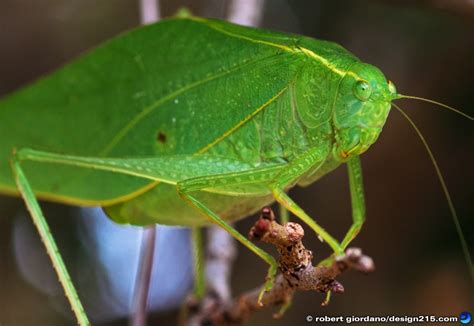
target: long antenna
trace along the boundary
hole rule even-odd
[[[468,245],[464,235],[460,224],[459,219],[453,204],[451,197],[440,169],[436,160],[426,140],[412,119],[397,105],[392,103],[393,106],[405,117],[416,132],[421,140],[429,155],[438,177],[442,187],[445,196],[447,200],[452,217],[458,234],[465,259],[469,269],[469,273],[474,285],[474,269]]]
[[[397,99],[410,99],[422,101],[437,105],[444,108],[454,112],[470,120],[474,120],[474,117],[471,116],[459,110],[445,104],[432,100],[420,97],[407,95],[399,94],[398,93]]]

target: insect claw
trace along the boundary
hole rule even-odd
[[[324,300],[321,304],[321,306],[325,306],[329,305],[330,300],[331,296],[331,291],[329,290],[326,294],[326,296]]]
[[[273,288],[273,284],[277,270],[277,265],[271,265],[269,269],[267,274],[265,283],[260,291],[257,302],[260,307],[264,306],[263,305],[262,301],[264,293],[269,291]]]
[[[259,294],[259,296],[257,302],[257,303],[259,307],[263,307],[265,305],[262,302],[263,295],[265,291],[265,289],[262,289]]]

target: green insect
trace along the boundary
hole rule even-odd
[[[390,111],[392,101],[403,97],[376,67],[362,62],[339,45],[306,37],[244,27],[217,20],[189,17],[166,20],[129,32],[105,44],[60,70],[0,101],[0,147],[0,194],[22,195],[45,244],[66,294],[81,326],[89,323],[37,202],[37,198],[76,205],[102,206],[110,218],[117,222],[137,225],[164,224],[190,226],[195,229],[213,223],[219,225],[270,265],[263,291],[271,288],[278,267],[275,259],[252,243],[230,226],[229,222],[245,217],[276,201],[303,221],[340,256],[357,235],[365,219],[365,210],[362,177],[359,158],[377,139]],[[292,186],[311,184],[345,162],[349,172],[353,223],[342,241],[337,241],[300,208],[286,193]]]

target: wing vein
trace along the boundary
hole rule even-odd
[[[230,69],[207,77],[186,85],[181,88],[174,91],[156,101],[148,106],[130,121],[121,129],[111,141],[99,154],[99,156],[106,156],[125,136],[132,128],[144,118],[165,103],[172,100],[181,94],[192,89],[226,76],[238,70],[247,66],[251,66],[263,60],[276,56],[274,55],[264,57],[237,65]]]
[[[212,142],[197,152],[197,154],[201,154],[205,152],[218,143],[223,140],[251,119],[265,108],[272,103],[288,90],[290,84],[288,84],[275,95],[255,110],[231,128],[226,131]]]
[[[190,19],[196,22],[203,24],[209,28],[219,32],[226,35],[243,40],[254,43],[261,44],[276,48],[292,53],[299,52],[290,47],[276,43],[255,39],[238,34],[227,31],[220,28],[216,26],[214,26],[208,23],[207,20],[196,17],[192,17],[188,19]]]

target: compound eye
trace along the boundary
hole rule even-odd
[[[366,101],[370,98],[372,91],[372,89],[367,81],[363,80],[360,80],[355,83],[353,90],[354,94],[358,99],[362,101]]]

